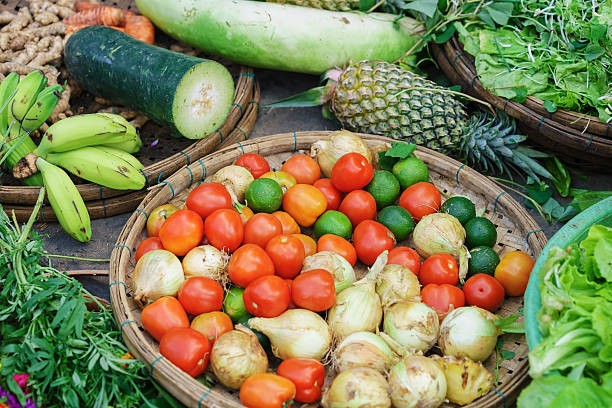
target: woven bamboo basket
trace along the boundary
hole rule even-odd
[[[442,70],[452,83],[461,85],[462,90],[473,96],[486,101],[497,108],[503,110],[516,119],[532,141],[549,151],[557,154],[576,166],[594,170],[612,172],[612,123],[601,122],[598,118],[575,112],[560,109],[553,113],[548,112],[543,106],[542,101],[529,95],[524,103],[519,103],[492,94],[484,88],[478,77],[474,63],[474,58],[464,50],[462,44],[455,37],[441,45],[432,44],[432,52]]]
[[[139,131],[143,144],[140,151],[134,155],[146,166],[142,171],[146,179],[146,188],[160,183],[179,169],[210,153],[228,141],[246,139],[257,117],[259,100],[259,91],[253,69],[224,61],[220,61],[229,69],[235,81],[235,92],[232,107],[225,121],[218,130],[205,138],[196,141],[184,138],[173,137],[169,131],[149,120]],[[134,209],[146,194],[146,191],[135,191],[115,190],[75,178],[78,189],[86,204],[92,218],[100,218],[128,212]],[[0,186],[0,201],[9,210],[14,209],[19,219],[24,221],[30,215],[39,193],[39,187],[23,186],[5,176],[4,185]],[[74,112],[94,112],[102,106],[96,102],[90,93],[70,101]],[[0,12],[6,10],[15,11],[27,4],[26,1],[11,0],[0,5]],[[112,1],[104,0],[99,3],[127,9],[136,9],[132,0]],[[46,207],[39,214],[39,221],[56,221],[53,212],[46,201]],[[176,42],[156,30],[156,44],[167,46]]]
[[[180,206],[191,189],[221,168],[233,163],[241,154],[251,152],[258,153],[267,158],[272,168],[279,169],[284,161],[297,152],[308,151],[312,143],[328,136],[331,132],[319,131],[281,134],[252,140],[227,147],[178,172],[146,197],[127,222],[120,234],[111,254],[109,284],[112,307],[118,323],[123,329],[124,340],[133,355],[150,365],[152,376],[170,392],[189,407],[240,407],[238,393],[217,384],[210,388],[190,377],[160,355],[158,345],[143,329],[140,320],[140,309],[133,300],[130,283],[135,264],[134,252],[143,237],[147,216],[155,207],[170,202]],[[447,195],[461,194],[469,196],[477,206],[486,208],[485,215],[497,225],[498,243],[494,249],[502,255],[516,249],[524,250],[536,258],[546,243],[546,236],[520,204],[491,181],[465,165],[429,149],[418,147],[416,153],[428,166],[432,180]],[[527,345],[524,336],[513,334],[504,335],[505,349],[515,352],[515,359],[503,361],[499,370],[499,383],[497,389],[471,404],[471,408],[479,407],[502,406],[512,403],[528,379]],[[499,313],[506,315],[517,312],[522,304],[522,297],[508,298]],[[370,147],[388,143],[392,140],[383,137],[361,134],[363,138]],[[495,367],[495,358],[491,357],[485,364],[492,373]],[[359,275],[365,273],[365,265],[355,269]],[[332,373],[328,372],[326,387],[330,385]]]

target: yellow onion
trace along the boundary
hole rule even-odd
[[[443,354],[456,357],[466,357],[475,361],[484,361],[490,356],[494,349],[501,331],[493,322],[498,319],[496,315],[486,310],[473,306],[468,307],[461,307],[452,311],[445,317],[440,326],[440,335],[438,340],[438,344]]]
[[[359,367],[368,367],[376,370],[382,373],[386,373],[399,359],[398,355],[394,353],[384,339],[374,333],[368,332],[357,332],[346,337],[334,351],[333,357],[336,368],[339,372],[352,368]]]
[[[385,266],[381,273],[377,277],[376,291],[380,297],[384,308],[398,301],[411,300],[420,301],[420,284],[416,275],[407,268],[403,266],[394,264],[390,264]]]
[[[265,334],[269,338],[273,354],[283,360],[290,358],[311,358],[319,360],[323,358],[329,350],[332,340],[329,328],[325,321],[317,314],[311,311],[303,309],[289,309],[279,316],[274,318],[251,318],[248,322],[250,327]]]
[[[353,152],[361,154],[371,163],[372,159],[371,153],[366,144],[360,137],[349,131],[345,130],[341,130],[332,133],[328,139],[315,142],[311,147],[310,155],[316,159],[323,173],[327,178],[331,177],[331,170],[338,159],[344,155]]]
[[[329,251],[321,251],[309,256],[304,259],[303,263],[302,272],[314,269],[323,269],[328,271],[334,276],[336,293],[338,293],[349,287],[355,282],[356,278],[354,270],[351,264],[342,256],[336,253]]]
[[[439,334],[439,325],[437,312],[426,304],[418,302],[409,302],[405,301],[396,303],[385,309],[383,326],[384,332],[400,344],[414,352],[415,351],[427,352],[436,342]]]
[[[447,253],[459,259],[459,273],[462,284],[467,273],[469,252],[464,244],[466,233],[463,227],[457,218],[449,214],[443,213],[434,213],[425,216],[418,222],[413,232],[413,238],[417,252],[422,256],[426,258],[438,253]]]
[[[384,376],[376,370],[366,367],[355,367],[342,372],[335,377],[330,387],[323,396],[322,401],[323,408],[349,407],[370,408],[391,408],[391,401],[389,397],[389,386]]]
[[[182,261],[182,265],[185,276],[187,278],[194,276],[205,276],[222,283],[226,278],[226,268],[227,266],[226,257],[223,252],[220,251],[211,245],[201,245],[190,250],[184,257]]]
[[[268,362],[267,356],[260,344],[256,335],[251,330],[239,324],[236,329],[223,334],[215,341],[211,353],[210,362],[212,370],[221,383],[230,388],[235,389],[239,389],[244,381],[249,377],[255,374],[267,372]]]
[[[406,357],[392,368],[389,378],[389,383],[392,403],[395,408],[411,408],[415,407],[424,408],[435,408],[440,406],[444,402],[446,394],[447,386],[445,375],[436,362],[427,357],[415,355],[411,355]]]
[[[175,296],[185,279],[181,264],[178,258],[172,253],[166,250],[154,250],[146,253],[140,258],[136,265],[132,278],[132,285],[135,301],[145,305],[158,299],[164,296]]]
[[[219,170],[212,176],[210,181],[220,183],[224,185],[230,194],[233,202],[244,202],[246,190],[248,186],[254,179],[250,171],[244,167],[233,165],[229,165]]]

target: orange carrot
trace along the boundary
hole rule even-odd
[[[113,7],[104,6],[85,9],[63,20],[66,25],[77,25],[82,24],[116,26],[123,26],[125,17],[123,10]]]
[[[146,17],[139,15],[132,15],[127,17],[126,22],[125,29],[125,33],[130,35],[135,38],[150,44],[154,44],[154,27],[151,21]]]
[[[66,28],[66,33],[73,33],[83,28],[94,25],[92,24],[77,24],[75,25],[67,25]],[[113,26],[108,26],[108,27],[125,33],[125,29],[123,27]]]
[[[102,6],[98,4],[94,4],[87,1],[76,1],[74,5],[75,8],[77,12],[79,12],[86,9],[95,8],[101,7]]]

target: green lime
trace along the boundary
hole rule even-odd
[[[271,213],[279,209],[282,205],[283,193],[279,184],[274,180],[267,178],[260,178],[251,182],[247,188],[245,196],[246,198],[246,204],[256,213],[260,212]]]
[[[268,337],[264,334],[258,331],[251,328],[248,323],[248,320],[253,317],[253,316],[247,313],[247,315],[240,319],[237,323],[239,323],[249,328],[257,337],[262,348],[266,349],[270,346],[270,342]]]
[[[398,242],[406,239],[413,230],[415,225],[414,221],[410,213],[402,207],[395,205],[389,206],[380,211],[377,218],[377,221],[387,227],[394,235]]]
[[[429,175],[428,168],[422,160],[412,156],[401,160],[394,164],[392,171],[393,174],[399,181],[403,190],[410,186],[419,182],[425,182],[429,181]]]
[[[459,220],[462,225],[464,225],[470,220],[476,216],[475,205],[468,198],[460,196],[456,196],[450,198],[444,202],[440,208],[440,212],[447,213],[455,217]]]
[[[337,235],[348,240],[352,237],[352,226],[348,217],[339,211],[329,210],[323,213],[317,220],[314,225],[314,232],[317,238],[318,238],[326,234],[332,234]]]
[[[486,246],[477,246],[470,251],[470,257],[468,263],[468,276],[470,276],[481,273],[487,274],[493,276],[496,268],[500,261],[499,255],[490,247]]]
[[[223,305],[223,309],[225,313],[229,316],[234,323],[236,323],[245,316],[249,315],[250,316],[245,307],[243,299],[243,295],[244,289],[239,287],[232,287],[227,293],[224,300]]]
[[[475,217],[468,221],[464,226],[466,234],[465,244],[469,249],[479,246],[484,246],[493,247],[497,240],[497,234],[495,226],[489,219],[482,217]]]
[[[384,170],[376,170],[372,179],[368,185],[363,189],[372,195],[376,201],[377,207],[379,210],[394,203],[398,197],[400,192],[400,184],[396,177],[391,172]]]

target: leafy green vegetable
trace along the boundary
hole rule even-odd
[[[558,158],[554,156],[546,159],[545,162],[545,166],[549,172],[553,175],[552,181],[557,190],[562,197],[566,197],[569,195],[571,183],[571,176],[568,170]]]
[[[612,391],[608,388],[599,385],[593,380],[586,378],[575,380],[566,377],[556,376],[551,376],[544,378],[536,379],[527,387],[522,391],[517,401],[517,408],[579,408],[608,407],[612,406]]]
[[[398,161],[405,158],[411,156],[416,149],[416,144],[407,143],[403,142],[391,142],[391,148],[386,151],[378,152],[379,164],[382,169],[386,170],[391,171],[394,164]]]
[[[595,191],[580,189],[576,189],[572,188],[569,195],[573,197],[573,201],[569,204],[575,208],[579,211],[583,211],[591,206],[608,197],[612,196],[612,191]]]

